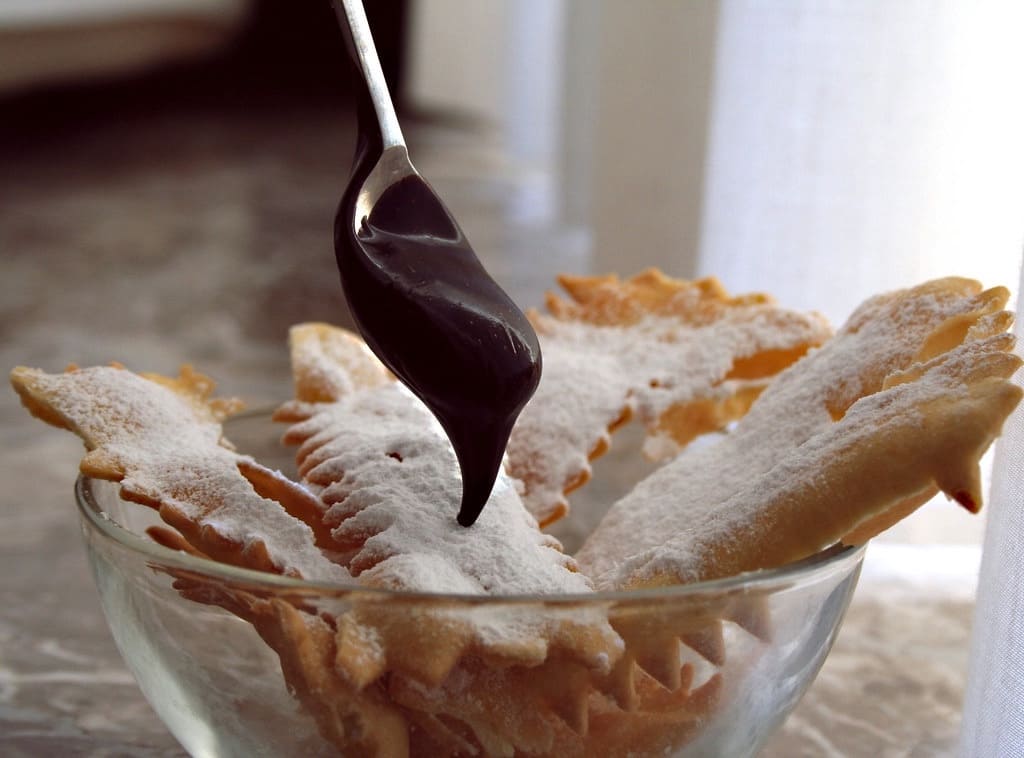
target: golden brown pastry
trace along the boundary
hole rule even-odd
[[[1021,397],[1021,389],[1006,381],[1022,362],[1011,352],[1010,315],[1002,309],[1009,294],[1002,287],[983,291],[977,281],[944,279],[870,299],[855,312],[833,340],[781,373],[731,433],[713,446],[685,453],[649,477],[613,506],[576,557],[601,588],[621,588],[693,582],[783,565],[810,555],[838,541],[858,544],[900,519],[940,490],[973,512],[982,504],[977,463]]]
[[[774,374],[831,336],[823,317],[782,309],[765,294],[731,297],[713,277],[690,281],[669,278],[653,268],[624,281],[615,276],[558,278],[570,299],[548,294],[547,313],[530,313],[543,349],[544,371],[540,387],[515,426],[508,447],[510,473],[525,483],[524,501],[544,527],[568,513],[567,495],[590,478],[590,461],[608,450],[611,433],[635,416],[647,427],[646,454],[653,459],[670,457],[698,435],[721,428],[743,415]]]

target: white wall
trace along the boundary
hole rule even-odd
[[[1024,240],[1024,48],[1018,39],[1024,5],[978,2],[823,3],[806,0],[767,4],[749,0],[723,0],[716,63],[700,269],[721,276],[732,289],[765,289],[798,308],[817,308],[839,322],[867,295],[943,275],[961,274],[993,283],[1014,282]]]
[[[626,274],[654,265],[673,275],[689,277],[696,273],[704,188],[705,160],[718,10],[718,0],[667,2],[660,0],[637,0],[629,3],[607,2],[601,24],[599,65],[593,73],[598,84],[592,180],[593,201],[594,267],[596,271],[619,271]]]
[[[500,124],[505,108],[505,94],[502,83],[506,61],[507,42],[505,25],[510,6],[515,0],[487,0],[483,2],[468,0],[415,0],[411,3],[410,40],[407,68],[409,97],[416,106],[431,109],[447,109]]]
[[[710,90],[718,0],[634,0],[628,3],[603,0],[523,0],[477,3],[466,0],[420,0],[414,6],[410,94],[417,106],[450,108],[497,122],[502,130],[509,171],[521,185],[510,210],[517,221],[536,224],[559,221],[590,231],[594,269],[629,272],[654,264],[675,275],[692,276],[697,268]]]

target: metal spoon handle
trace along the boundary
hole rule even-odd
[[[333,0],[332,4],[340,24],[350,30],[355,52],[374,107],[383,142],[383,149],[406,145],[377,53],[363,4],[360,0]]]

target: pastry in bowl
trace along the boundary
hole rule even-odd
[[[785,310],[761,295],[730,297],[715,280],[679,281],[652,271],[624,281],[613,277],[562,279],[570,299],[549,298],[547,314],[531,313],[545,353],[545,376],[509,442],[506,465],[479,520],[469,529],[455,523],[461,489],[458,464],[443,430],[416,397],[397,383],[355,335],[324,324],[299,325],[290,332],[295,394],[273,413],[294,453],[294,475],[284,475],[288,455],[248,456],[252,436],[275,435],[268,414],[236,417],[238,402],[213,398],[211,381],[187,367],[177,379],[134,373],[119,365],[47,373],[16,368],[11,379],[30,413],[79,435],[86,444],[79,494],[87,538],[113,631],[148,697],[189,750],[226,754],[618,756],[752,751],[793,706],[826,655],[855,583],[864,542],[941,491],[972,512],[981,507],[978,461],[1020,399],[1005,290],[950,278],[870,299],[833,337],[819,316]],[[571,515],[567,494],[584,483],[615,429],[632,417],[647,427],[645,452],[665,462],[611,507],[577,554],[569,556],[545,527]],[[707,432],[721,433],[711,445],[687,445]],[[254,671],[244,660],[277,660]]]

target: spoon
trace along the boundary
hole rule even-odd
[[[343,289],[354,319],[368,346],[405,385],[425,403],[446,431],[459,463],[462,479],[462,495],[457,521],[465,527],[474,524],[492,491],[514,421],[535,390],[540,379],[541,355],[537,337],[527,318],[485,270],[449,210],[412,165],[380,65],[362,3],[357,0],[334,0],[333,4],[342,28],[350,30],[353,56],[366,87],[359,87],[359,142],[352,177],[344,193],[335,220],[335,248]]]

